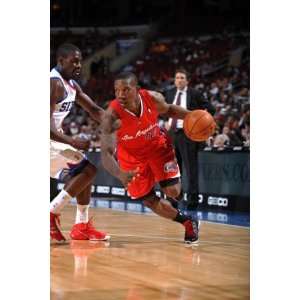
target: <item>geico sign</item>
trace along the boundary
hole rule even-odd
[[[209,196],[208,199],[208,205],[212,205],[216,206],[227,207],[228,205],[228,199],[226,198],[219,197],[215,197]]]

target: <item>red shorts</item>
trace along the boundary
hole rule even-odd
[[[172,178],[176,178],[180,177],[180,172],[172,145],[168,145],[167,147],[161,147],[155,151],[154,155],[149,155],[149,157],[141,162],[132,157],[126,159],[119,160],[120,168],[126,171],[139,169],[138,174],[140,175],[136,179],[131,182],[128,187],[128,193],[132,199],[140,198],[146,195],[151,191],[154,186],[156,182],[158,182]]]

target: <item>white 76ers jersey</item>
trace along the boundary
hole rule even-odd
[[[55,109],[53,113],[53,117],[55,122],[55,125],[57,129],[61,129],[64,118],[68,115],[75,101],[76,93],[76,91],[73,83],[72,80],[67,81],[63,79],[59,72],[54,68],[53,68],[50,73],[50,78],[55,78],[60,79],[64,86],[65,90],[65,94],[63,99],[57,103],[56,104]]]

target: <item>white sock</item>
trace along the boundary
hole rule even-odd
[[[61,190],[61,191],[54,199],[50,204],[50,212],[57,214],[60,213],[60,212],[63,208],[72,198],[65,190]]]
[[[75,222],[76,224],[81,223],[88,223],[88,213],[89,205],[83,205],[77,204],[76,220]]]

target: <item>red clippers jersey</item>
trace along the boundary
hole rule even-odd
[[[164,131],[161,130],[158,124],[158,113],[154,101],[148,91],[141,88],[138,92],[141,100],[141,113],[139,117],[121,106],[117,98],[110,103],[110,107],[114,110],[121,120],[121,126],[117,131],[117,152],[119,160],[126,160],[130,159],[143,160],[152,155],[155,154],[155,150],[162,146],[166,145],[168,139]]]

